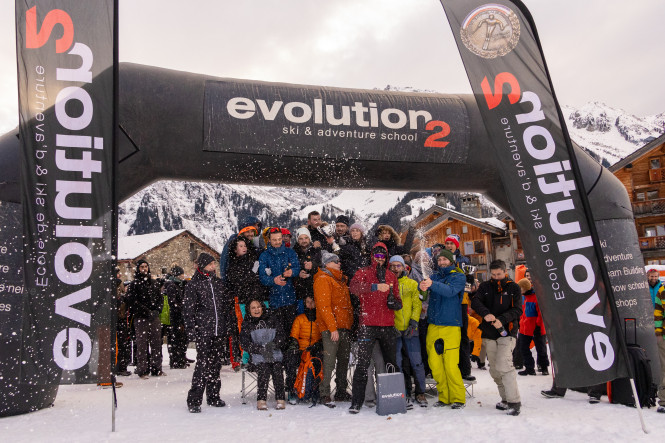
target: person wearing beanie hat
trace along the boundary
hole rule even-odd
[[[196,341],[197,357],[191,386],[187,398],[187,404],[190,412],[195,413],[201,412],[201,404],[205,392],[208,406],[221,407],[225,406],[225,402],[220,398],[222,357],[230,328],[234,327],[236,323],[229,317],[232,303],[225,290],[222,280],[216,276],[215,271],[216,263],[213,257],[206,253],[201,253],[195,262],[198,266],[191,280],[185,287],[184,308],[183,308],[185,328],[189,341]]]
[[[518,282],[524,299],[524,308],[520,318],[519,327],[519,333],[516,346],[521,354],[524,366],[524,370],[518,372],[518,375],[536,375],[536,362],[542,375],[549,375],[549,361],[547,353],[546,342],[545,329],[541,313],[538,304],[536,296],[530,281],[525,277]],[[533,358],[530,347],[533,340],[537,353],[537,363]]]
[[[391,272],[387,272],[388,249],[384,243],[378,241],[372,248],[372,263],[368,266],[358,270],[351,281],[350,292],[357,295],[360,301],[361,308],[360,327],[358,331],[358,340],[359,344],[357,362],[352,385],[352,402],[349,412],[354,414],[359,412],[364,400],[368,376],[368,371],[375,342],[379,343],[385,364],[391,364],[396,367],[395,338],[395,311],[402,308],[402,304],[397,277]]]
[[[344,215],[340,215],[336,218],[335,225],[335,241],[341,246],[346,244],[350,237],[349,233],[349,229],[350,221],[348,216]]]
[[[466,400],[465,389],[459,365],[459,348],[461,340],[462,314],[460,307],[462,302],[466,282],[466,278],[463,272],[455,266],[453,253],[446,249],[442,249],[437,256],[437,268],[430,278],[420,281],[419,288],[424,300],[428,300],[428,326],[426,340],[426,344],[429,366],[434,378],[437,382],[438,400],[434,406],[445,406],[450,405],[454,409],[460,409],[465,407]]]
[[[324,268],[328,263],[332,262],[339,263],[340,259],[338,255],[329,252],[325,250],[321,250],[321,263]]]
[[[148,262],[144,259],[139,259],[137,263],[136,273],[127,290],[127,306],[130,313],[133,317],[137,347],[136,359],[138,376],[144,379],[149,378],[149,373],[156,376],[163,375],[162,369],[161,322],[159,316],[163,307],[163,298],[160,292],[158,284],[152,279]],[[148,361],[148,351],[150,347],[150,361]]]
[[[348,381],[347,376],[351,342],[350,335],[353,324],[353,308],[347,283],[349,279],[342,273],[338,256],[322,250],[321,255],[322,265],[314,276],[313,290],[317,313],[317,324],[321,333],[323,349],[323,379],[319,387],[321,403],[331,408],[335,406],[335,401],[349,401],[347,391]],[[333,371],[336,375],[336,393],[334,401],[331,397],[331,380]]]
[[[350,224],[350,220],[348,216],[344,215],[339,215],[336,219],[335,223],[338,224],[343,224],[347,226],[347,229]]]
[[[306,227],[302,227],[296,230],[296,242],[301,236],[305,236],[309,238],[309,239],[311,243],[311,235],[309,229],[306,228]]]
[[[360,223],[354,223],[349,230],[349,235],[345,245],[341,246],[339,253],[341,260],[343,273],[351,280],[357,270],[370,264],[371,260],[370,248],[364,236],[365,229]]]
[[[392,256],[389,261],[389,270],[398,277],[399,290],[402,302],[402,308],[394,312],[395,318],[395,327],[401,334],[395,338],[397,366],[402,373],[402,348],[406,349],[416,382],[415,387],[415,400],[422,407],[427,407],[428,403],[425,396],[426,385],[425,380],[425,370],[422,358],[418,329],[418,325],[422,308],[422,303],[420,299],[417,282],[406,275],[404,258],[400,256]],[[410,398],[411,385],[410,376],[406,395]]]
[[[482,344],[486,351],[490,369],[490,374],[497,385],[501,401],[496,404],[496,408],[504,411],[509,415],[518,416],[521,410],[521,403],[516,370],[513,364],[513,352],[516,342],[516,336],[523,307],[521,289],[518,284],[509,279],[504,260],[494,260],[489,266],[491,279],[480,284],[471,302],[471,307],[483,320],[480,326],[482,333]]]
[[[460,354],[459,365],[463,380],[471,381],[475,381],[475,377],[471,375],[471,366],[469,340],[467,333],[468,327],[468,308],[470,301],[469,295],[465,291],[461,307],[463,324],[461,329]],[[470,259],[462,255],[460,249],[460,236],[456,234],[449,234],[444,241],[445,249],[449,251],[453,254],[453,263],[462,269],[466,269],[466,265],[470,265]],[[471,285],[475,283],[475,278],[471,273],[467,277],[467,282]]]
[[[219,261],[219,276],[225,283],[229,257],[229,250],[231,243],[239,236],[245,237],[248,240],[247,245],[250,254],[258,257],[257,248],[262,250],[265,245],[261,245],[261,240],[259,235],[258,235],[262,228],[262,224],[258,218],[253,216],[250,216],[238,224],[238,234],[233,234],[224,245]]]
[[[169,365],[171,369],[185,369],[188,365],[186,358],[187,338],[185,330],[183,313],[184,293],[185,284],[183,268],[177,265],[173,265],[162,289],[168,300],[170,325],[168,329],[167,347],[170,361]]]

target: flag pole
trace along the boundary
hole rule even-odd
[[[637,392],[635,383],[634,378],[629,378],[630,382],[637,409],[642,429],[645,434],[649,434],[651,432],[647,428],[644,419],[643,415],[642,408]]]

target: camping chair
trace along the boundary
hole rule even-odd
[[[438,392],[436,388],[436,380],[428,376],[425,381],[426,388],[426,392],[425,394],[431,397],[438,398]],[[475,380],[473,381],[463,380],[467,398],[474,398],[474,385],[478,382]]]
[[[254,365],[248,364],[241,368],[241,401],[243,405],[248,403],[248,395],[256,392],[258,379],[258,375],[256,374]],[[272,378],[271,379],[268,386],[268,394],[274,394],[274,388]]]

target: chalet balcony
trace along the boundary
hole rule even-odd
[[[639,237],[639,245],[641,250],[648,250],[665,249],[665,236],[654,236],[650,237]]]
[[[470,261],[472,266],[487,265],[487,261],[485,255],[470,255]]]
[[[658,214],[665,214],[665,198],[660,198],[662,199],[657,199],[645,201],[638,201],[632,203],[633,211],[634,215],[637,216],[649,215]]]

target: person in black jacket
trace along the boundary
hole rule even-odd
[[[186,282],[184,278],[184,270],[179,266],[175,265],[171,270],[170,274],[163,288],[163,293],[167,295],[169,305],[170,323],[168,342],[168,348],[170,359],[170,369],[183,369],[187,367],[186,352],[188,342],[185,327],[183,315],[184,290]]]
[[[264,302],[268,300],[268,288],[261,284],[258,274],[258,257],[256,250],[244,236],[239,236],[229,244],[229,252],[226,283],[227,298],[235,304],[236,297],[241,314],[239,320],[236,316],[236,324],[242,323],[246,310],[246,305],[249,300],[256,298]],[[239,355],[238,340],[239,328],[229,323],[229,329],[232,336],[232,343],[235,361]],[[249,355],[243,351],[242,363],[247,364],[249,360]],[[235,305],[232,313],[231,318],[235,315]]]
[[[163,298],[156,282],[152,279],[148,262],[142,258],[137,263],[134,279],[129,286],[126,299],[128,308],[133,317],[136,335],[137,349],[136,361],[137,365],[137,373],[141,379],[147,379],[149,374],[156,376],[166,375],[161,368],[162,363],[161,322],[159,317],[163,307]],[[150,362],[148,362],[148,348],[150,348]]]
[[[283,353],[280,349],[285,341],[283,330],[277,317],[269,314],[260,300],[256,299],[250,301],[247,314],[244,319],[240,339],[241,346],[249,352],[251,361],[255,368],[258,376],[257,385],[257,410],[267,410],[267,393],[269,380],[272,375],[276,401],[276,409],[285,409],[285,391],[283,373]]]
[[[228,319],[224,309],[228,302],[223,287],[222,281],[215,274],[216,263],[211,255],[202,252],[196,260],[197,269],[191,280],[186,286],[183,312],[188,341],[196,341],[197,351],[197,358],[191,386],[187,399],[189,411],[193,413],[202,412],[200,408],[205,390],[207,398],[207,404],[214,407],[223,407],[226,403],[218,396],[221,386],[220,375],[224,345],[224,341],[227,337],[227,329]]]
[[[496,408],[505,411],[510,415],[519,415],[521,406],[520,396],[517,384],[517,373],[512,362],[512,353],[516,343],[516,335],[519,328],[519,320],[522,313],[522,296],[520,286],[508,278],[506,271],[506,264],[501,260],[496,260],[490,263],[490,272],[491,280],[481,283],[472,299],[471,305],[473,310],[483,318],[480,328],[482,332],[482,341],[486,351],[490,366],[490,374],[497,385],[502,402],[497,403]]]
[[[307,228],[301,228],[296,231],[296,243],[293,248],[299,260],[300,266],[300,271],[296,279],[294,279],[294,287],[299,304],[304,303],[305,297],[313,297],[313,279],[321,261],[321,249],[314,248],[312,244],[310,232]]]

